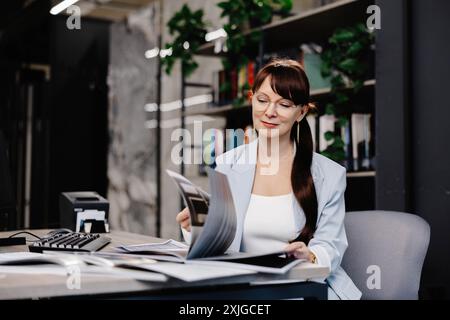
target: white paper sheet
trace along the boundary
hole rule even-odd
[[[180,263],[162,262],[157,262],[159,263],[148,265],[146,269],[162,273],[182,280],[188,282],[227,277],[243,275],[255,274],[257,272],[248,270],[225,267],[204,265],[197,265]]]

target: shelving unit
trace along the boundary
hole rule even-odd
[[[343,27],[356,23],[361,20],[358,18],[365,15],[368,5],[373,4],[373,0],[342,0],[289,17],[282,20],[279,20],[258,28],[249,30],[243,34],[249,34],[257,30],[262,31],[264,36],[265,52],[270,52],[275,51],[280,48],[292,47],[300,43],[322,40],[326,39],[336,28]],[[213,43],[204,44],[199,50],[197,54],[211,56],[215,56]],[[293,37],[292,35],[292,30],[297,30],[300,32]],[[306,32],[301,31],[306,30]]]
[[[204,115],[209,115],[224,116],[227,112],[241,108],[245,108],[250,106],[247,104],[237,108],[231,105],[218,106],[212,107],[210,106],[205,108],[193,110],[186,110],[184,114],[185,116]],[[322,89],[318,89],[310,91],[310,96],[312,100],[320,100],[326,98],[330,92],[331,88],[324,88]],[[364,82],[364,89],[369,90],[373,92],[374,87],[376,83],[375,79],[371,79]]]
[[[362,171],[360,172],[347,172],[347,177],[350,178],[367,177],[375,177],[375,171]]]
[[[258,67],[262,64],[263,55],[289,48],[299,47],[302,43],[323,43],[330,37],[337,28],[350,26],[365,21],[367,7],[375,2],[373,0],[342,0],[279,20],[258,28],[245,31],[244,36],[256,31],[262,32],[258,52],[251,53],[256,59]],[[348,182],[346,195],[347,209],[356,210],[374,209],[376,199],[374,194],[376,171],[369,171],[347,172]],[[227,128],[236,128],[243,123],[251,121],[251,109],[248,104],[239,108],[229,105],[187,109],[183,108],[182,117],[200,115],[223,117],[227,119]],[[351,113],[375,113],[375,93],[376,79],[369,79],[364,82],[364,86],[352,102]],[[325,103],[329,96],[330,88],[313,89],[310,94],[312,101],[318,103],[318,116],[323,115]],[[214,43],[207,43],[201,47],[197,54],[207,56],[214,56],[218,57],[222,55],[214,53]]]

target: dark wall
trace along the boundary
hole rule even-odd
[[[109,23],[82,18],[80,30],[69,30],[66,26],[66,16],[57,16],[51,21],[50,62],[52,68],[51,77],[51,86],[52,104],[51,108],[50,169],[50,205],[49,223],[56,226],[58,222],[58,196],[60,192],[68,191],[87,190],[97,191],[105,197],[107,188],[107,179],[106,175],[108,135],[107,128],[107,86],[106,82],[109,52]]]
[[[409,202],[410,196],[410,179],[411,175],[408,152],[410,135],[409,134],[409,87],[409,55],[408,0],[377,0],[376,4],[381,8],[381,28],[376,34],[376,101],[376,165],[377,169],[375,182],[376,186],[376,208],[379,209],[408,212],[412,209]]]
[[[450,103],[449,99],[450,81],[450,39],[449,35],[450,25],[450,0],[435,0],[431,1],[413,0],[411,10],[411,76],[412,135],[413,191],[413,206],[416,212],[428,221],[431,226],[431,241],[423,273],[423,285],[428,288],[426,293],[432,297],[443,297],[450,298],[450,280],[448,273],[450,266],[450,151],[448,139],[450,132]]]
[[[4,135],[9,162],[6,168],[11,179],[14,212],[9,219],[8,229],[22,228],[25,220],[24,215],[28,207],[31,213],[31,226],[43,226],[46,222],[46,212],[48,212],[48,172],[47,168],[48,160],[48,110],[50,104],[48,98],[48,83],[45,70],[49,63],[49,20],[50,1],[36,1],[32,2],[20,0],[14,1],[3,1],[0,13],[0,130]],[[25,184],[27,173],[27,164],[31,160],[30,187],[30,199],[27,198],[28,192]],[[43,69],[38,70],[36,65]]]
[[[450,298],[450,279],[447,274],[450,267],[450,151],[447,140],[450,133],[450,103],[448,97],[450,86],[450,45],[448,33],[450,29],[450,1],[446,0],[425,1],[421,0],[376,0],[381,9],[381,30],[377,31],[376,70],[376,99],[377,121],[376,126],[377,142],[376,209],[404,211],[420,215],[431,225],[431,238],[428,253],[424,264],[420,294],[422,298]]]

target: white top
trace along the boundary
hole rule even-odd
[[[293,240],[297,237],[305,225],[306,219],[302,209],[300,214],[294,215],[293,200],[294,195],[292,192],[288,194],[277,196],[265,196],[252,194],[250,200],[245,219],[242,242],[242,252],[262,253],[272,251],[282,250]]]

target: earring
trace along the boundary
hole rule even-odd
[[[298,121],[297,124],[297,143],[299,143],[299,131],[300,121]]]

